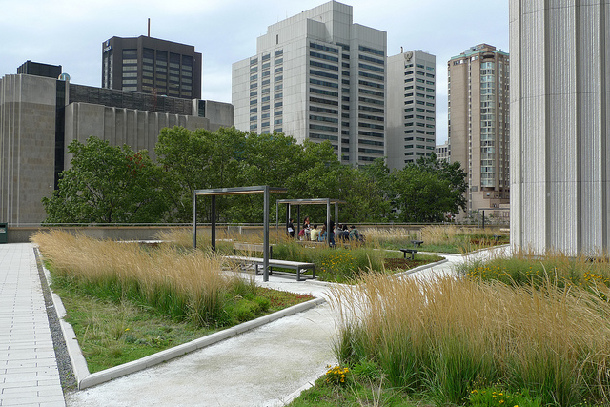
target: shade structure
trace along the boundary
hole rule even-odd
[[[197,207],[196,197],[202,195],[210,195],[212,199],[212,248],[215,252],[215,199],[217,195],[251,194],[264,193],[264,207],[263,211],[264,215],[263,226],[264,230],[263,255],[263,281],[268,281],[269,277],[269,211],[270,193],[285,193],[288,191],[284,188],[278,188],[265,185],[263,186],[237,187],[229,188],[210,189],[198,190],[193,190],[193,248],[196,248],[196,205]]]
[[[348,202],[342,200],[330,198],[304,198],[300,199],[282,199],[276,201],[276,230],[278,226],[279,204],[288,204],[287,218],[289,217],[291,204],[297,206],[297,211],[299,211],[300,205],[321,205],[325,204],[327,208],[326,225],[330,226],[330,208],[334,203],[335,209],[335,222],[338,222],[338,204],[344,204]],[[328,231],[326,241],[330,246],[330,231]],[[297,235],[300,227],[300,219],[297,219]]]

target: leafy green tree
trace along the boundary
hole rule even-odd
[[[402,222],[437,222],[442,221],[445,213],[451,212],[454,207],[451,195],[451,187],[449,181],[442,178],[437,173],[424,171],[416,166],[412,165],[404,167],[401,171],[394,172],[393,189],[396,194],[395,203],[397,211],[398,220]]]
[[[160,193],[163,176],[160,170],[152,162],[146,150],[135,153],[129,146],[117,147],[110,146],[109,142],[91,136],[85,144],[75,140],[68,146],[68,152],[73,155],[71,162],[71,168],[63,172],[58,184],[58,189],[49,197],[42,198],[47,214],[46,223],[142,223],[157,222],[161,220],[167,208],[165,199]]]
[[[386,221],[393,217],[391,205],[377,181],[371,177],[364,171],[347,166],[342,166],[339,173],[338,185],[338,196],[347,203],[342,206],[340,214],[340,218],[341,222]]]
[[[192,218],[192,198],[194,190],[233,187],[244,183],[243,175],[244,156],[246,149],[245,133],[232,129],[221,129],[215,132],[211,132],[201,129],[193,132],[180,127],[162,129],[155,147],[158,162],[167,175],[167,182],[164,186],[166,194],[170,198],[173,211],[171,215],[172,220],[182,222],[190,222]],[[211,217],[210,206],[200,205],[201,212],[198,216],[199,220],[209,221]],[[218,199],[218,213],[222,213],[223,209],[229,206],[226,200]]]
[[[451,209],[446,212],[457,213],[459,209],[466,210],[466,193],[468,189],[468,184],[466,178],[466,173],[461,167],[459,162],[451,163],[444,160],[438,160],[436,154],[432,153],[430,157],[420,157],[416,163],[419,168],[429,172],[438,174],[440,178],[449,181],[450,191],[449,196],[453,203]]]

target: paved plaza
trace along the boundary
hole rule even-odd
[[[48,318],[40,280],[32,245],[27,243],[20,244],[0,244],[0,406],[38,406],[53,407],[66,406],[59,377]]]
[[[68,393],[64,398],[60,382],[39,274],[32,244],[0,244],[0,406],[161,406],[170,405],[193,406],[282,406],[289,402],[304,389],[310,387],[317,378],[325,373],[329,364],[337,364],[333,349],[337,331],[337,315],[327,300],[307,310],[283,317],[254,329],[227,338],[188,354],[82,390]],[[258,283],[266,287],[329,299],[328,285],[321,282],[303,281],[272,275],[269,282],[264,283],[261,276],[256,276]],[[418,271],[416,275],[423,278],[445,273],[451,273],[455,264],[465,260],[461,255],[446,255],[447,262]],[[472,256],[488,256],[487,252]]]

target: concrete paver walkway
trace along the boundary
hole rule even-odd
[[[0,244],[0,406],[45,406],[53,407],[65,406],[65,404],[55,357],[47,313],[32,245],[27,243],[21,244]]]

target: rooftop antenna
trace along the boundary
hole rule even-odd
[[[148,37],[150,37],[151,33],[151,20],[152,19],[148,18]]]

